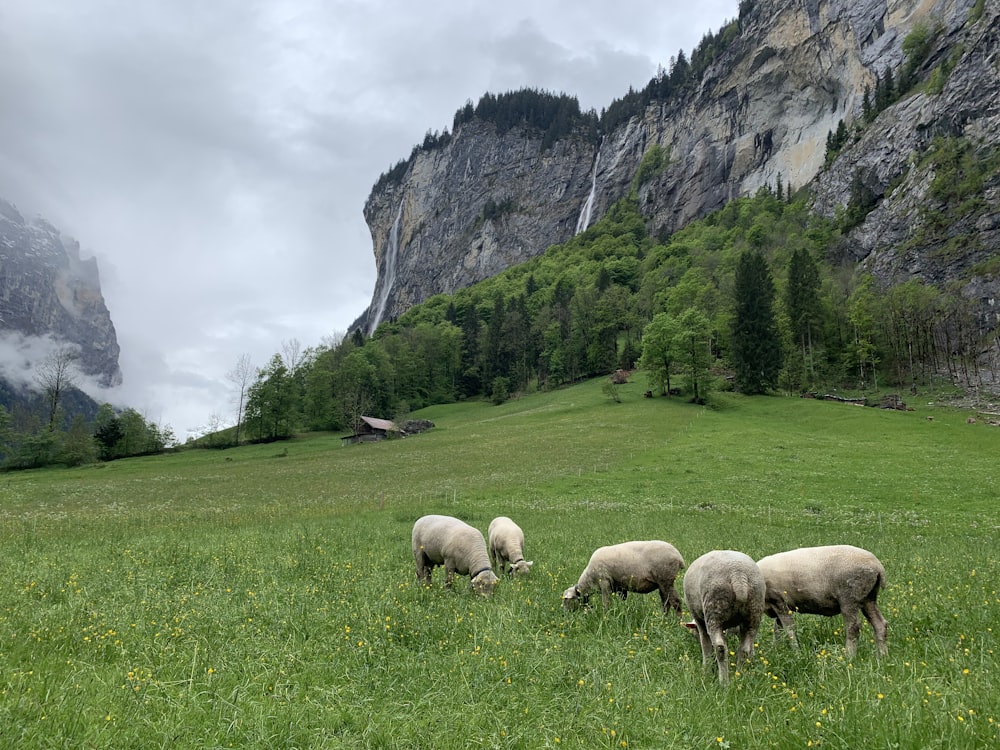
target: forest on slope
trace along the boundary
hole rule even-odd
[[[543,255],[451,295],[438,295],[381,325],[370,339],[357,332],[341,341],[295,354],[276,354],[247,384],[242,438],[273,441],[301,430],[352,430],[362,415],[399,418],[426,405],[484,397],[498,403],[518,393],[550,388],[623,369],[643,368],[651,391],[702,399],[713,389],[794,393],[827,388],[875,392],[881,389],[932,389],[943,383],[973,387],[996,381],[996,363],[981,361],[980,354],[997,331],[983,329],[976,312],[957,290],[939,289],[915,280],[884,290],[853,264],[838,266],[828,262],[847,217],[832,222],[810,213],[806,194],[788,195],[780,184],[739,200],[663,240],[649,235],[633,194],[615,204],[604,219],[564,244],[550,247]],[[653,153],[649,162],[658,163],[666,157]]]

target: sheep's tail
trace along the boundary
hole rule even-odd
[[[751,586],[749,578],[743,571],[739,571],[732,579],[731,583],[737,601],[746,601],[750,600]]]

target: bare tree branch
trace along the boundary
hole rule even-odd
[[[248,353],[242,353],[234,366],[226,375],[227,379],[235,385],[238,391],[237,400],[238,404],[235,437],[235,444],[239,445],[240,434],[247,392],[254,377],[254,368]]]
[[[62,399],[66,392],[76,386],[80,376],[76,363],[79,357],[78,349],[69,345],[61,345],[49,353],[39,365],[35,374],[35,380],[45,396],[49,409],[48,425],[50,430],[54,429],[56,417]]]

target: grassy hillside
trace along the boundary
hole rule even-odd
[[[644,381],[621,387],[622,403],[613,403],[595,381],[494,406],[482,402],[434,407],[415,414],[438,425],[423,436],[344,448],[336,435],[317,435],[283,444],[125,460],[94,467],[0,475],[0,725],[4,739],[25,747],[807,747],[986,747],[1000,739],[996,621],[1000,611],[996,464],[1000,430],[921,403],[914,412],[890,412],[812,400],[718,396],[713,409],[642,395]],[[656,595],[613,601],[610,611],[562,612],[559,593],[575,581],[596,546],[636,538],[662,538],[675,544],[688,562],[712,548],[738,548],[755,557],[798,546],[842,542],[870,548],[884,561],[890,584],[879,601],[889,622],[890,656],[878,661],[866,622],[857,659],[846,663],[841,618],[798,617],[800,651],[772,638],[770,620],[763,624],[754,661],[724,689],[703,669],[697,641],[660,609]],[[408,538],[414,519],[428,511],[457,515],[484,530],[494,515],[509,514],[526,529],[530,578],[501,583],[490,601],[473,596],[464,578],[453,592],[443,588],[441,570],[429,590],[416,586]]]

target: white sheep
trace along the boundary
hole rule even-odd
[[[592,555],[577,584],[567,589],[562,596],[563,608],[574,609],[581,604],[586,604],[591,594],[596,590],[600,590],[604,607],[608,607],[611,593],[619,594],[624,600],[629,591],[644,594],[659,590],[664,613],[673,608],[679,615],[681,610],[680,599],[674,586],[675,578],[684,565],[683,558],[674,546],[664,541],[653,540],[628,542],[598,548]]]
[[[801,548],[768,556],[758,561],[766,583],[766,614],[775,620],[775,635],[781,629],[787,633],[793,644],[797,645],[792,612],[827,616],[844,615],[847,658],[853,658],[856,652],[861,623],[858,615],[859,610],[873,627],[878,655],[887,654],[887,623],[877,604],[878,592],[887,584],[884,566],[873,553],[849,544]]]
[[[730,550],[714,550],[703,555],[690,564],[683,580],[685,600],[695,622],[685,624],[698,632],[703,655],[703,663],[707,668],[711,663],[713,650],[720,683],[725,684],[729,682],[729,663],[725,632],[728,628],[739,627],[740,643],[737,653],[736,668],[752,657],[754,643],[765,605],[765,584],[763,576],[756,563],[746,554]]]
[[[451,586],[456,573],[470,576],[473,591],[484,596],[490,596],[498,580],[491,567],[484,538],[481,532],[457,518],[440,515],[425,515],[415,522],[412,533],[412,549],[416,566],[417,580],[426,585],[430,585],[433,567],[443,565],[446,571],[446,585]]]
[[[520,575],[528,573],[533,562],[524,560],[524,534],[521,528],[512,520],[505,516],[499,516],[490,523],[488,530],[488,550],[491,562],[498,573],[507,573],[511,575]]]

